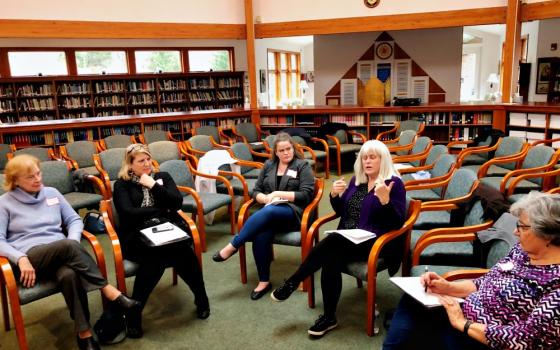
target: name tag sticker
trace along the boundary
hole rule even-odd
[[[292,177],[292,178],[296,178],[297,176],[297,171],[290,169],[288,169],[286,175]]]
[[[47,205],[50,206],[56,205],[59,204],[59,199],[56,197],[52,197],[54,198],[47,198],[46,201]]]
[[[156,182],[157,183],[160,185],[163,185],[163,180],[161,179],[157,179]]]

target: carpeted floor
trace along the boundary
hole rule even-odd
[[[153,293],[144,312],[144,324],[145,336],[141,339],[127,339],[120,344],[103,347],[113,349],[208,349],[380,349],[385,332],[381,324],[385,311],[395,307],[401,294],[398,289],[389,282],[387,273],[383,272],[378,275],[377,303],[382,316],[375,322],[381,329],[379,336],[369,337],[365,334],[366,311],[366,290],[357,288],[355,279],[344,276],[342,294],[337,314],[339,327],[317,341],[308,337],[307,330],[322,312],[322,299],[320,291],[320,274],[315,274],[317,307],[311,310],[307,306],[307,294],[297,291],[284,303],[275,303],[268,295],[257,301],[252,301],[249,297],[251,290],[257,285],[256,272],[251,252],[248,246],[248,268],[249,282],[244,286],[240,281],[238,255],[223,263],[214,263],[210,256],[232,239],[227,232],[229,228],[225,212],[218,212],[216,223],[207,227],[208,250],[203,256],[203,268],[207,290],[211,305],[211,316],[206,320],[197,320],[192,294],[180,279],[178,286],[172,286],[170,269],[164,276]],[[61,293],[22,307],[29,349],[76,349],[73,327]],[[275,247],[275,260],[272,265],[271,281],[276,287],[295,270],[301,260],[299,248]],[[14,329],[8,332],[0,331],[0,349],[17,349],[17,342]],[[93,321],[101,315],[101,302],[99,293],[93,291],[88,297]],[[114,283],[113,261],[108,240],[102,236],[101,240],[105,251],[110,280]],[[320,216],[331,212],[328,195],[332,181],[328,180],[320,208]],[[126,280],[131,291],[133,279]],[[346,173],[345,178],[349,180],[351,175]],[[335,222],[326,228],[334,228]]]

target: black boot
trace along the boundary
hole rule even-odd
[[[77,340],[78,348],[81,350],[100,350],[101,348],[97,341],[95,340],[93,336],[92,336],[85,338],[81,338],[77,335]]]
[[[200,319],[206,319],[209,317],[210,313],[209,301],[206,295],[204,295],[204,296],[196,298],[195,302],[196,306],[197,317]]]
[[[128,297],[122,293],[117,297],[117,298],[112,301],[111,302],[111,306],[113,306],[122,311],[130,310],[131,309],[140,307],[141,303],[137,301]]]
[[[127,323],[126,330],[127,336],[131,338],[140,338],[143,336],[142,321],[142,310],[139,306],[126,311],[126,325]]]

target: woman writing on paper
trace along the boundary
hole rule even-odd
[[[536,192],[532,192],[511,206],[510,212],[519,218],[515,233],[519,238],[519,243],[485,275],[477,279],[449,282],[433,272],[429,272],[420,277],[429,292],[441,295],[440,300],[444,308],[430,310],[405,295],[401,300],[392,320],[391,325],[383,346],[385,350],[404,349],[560,349],[560,196]],[[462,306],[450,296],[466,298]]]
[[[192,248],[190,240],[184,240],[159,246],[149,246],[142,238],[140,230],[152,226],[168,221],[175,224],[188,233],[188,229],[177,212],[182,207],[182,197],[171,176],[165,172],[153,173],[151,155],[146,145],[138,144],[132,144],[126,148],[122,167],[119,173],[119,179],[115,182],[113,200],[120,219],[119,238],[122,246],[125,259],[136,261],[139,265],[134,282],[133,297],[140,302],[142,307],[127,315],[127,333],[129,337],[142,338],[141,313],[152,291],[162,276],[167,267],[174,267],[178,274],[190,288],[194,295],[198,319],[204,319],[209,316],[210,310],[200,265]]]
[[[359,152],[354,167],[355,174],[347,185],[343,179],[334,182],[330,195],[331,204],[335,212],[340,218],[338,229],[361,229],[375,233],[378,237],[390,231],[401,227],[405,220],[406,200],[404,185],[394,167],[388,148],[381,141],[371,140],[364,143]],[[307,258],[293,275],[288,278],[282,286],[272,292],[271,297],[276,301],[284,301],[294,292],[299,283],[321,268],[321,287],[323,296],[324,312],[308,331],[310,335],[320,337],[338,325],[335,314],[342,287],[341,272],[346,263],[352,261],[367,260],[375,239],[356,244],[339,234],[333,233],[321,240],[311,251]],[[381,254],[387,258],[396,257],[396,261],[400,262],[402,255],[397,252],[398,246],[388,245]],[[391,263],[390,274],[395,273],[399,265]]]
[[[304,209],[311,202],[314,189],[314,176],[310,165],[295,148],[295,144],[288,134],[281,132],[276,135],[273,147],[273,158],[266,161],[255,186],[253,197],[257,202],[265,205],[278,200],[283,200],[287,202],[277,205],[269,205],[264,207],[251,215],[240,231],[228,245],[214,254],[213,261],[220,262],[226,260],[237,251],[239,247],[249,241],[253,242],[252,246],[259,277],[259,283],[251,294],[251,299],[258,300],[272,288],[269,281],[273,235],[277,232],[281,232],[299,230]]]
[[[0,197],[0,256],[7,257],[10,262],[17,267],[16,274],[24,288],[33,288],[37,281],[56,279],[74,321],[79,349],[100,349],[99,345],[94,338],[89,321],[89,312],[87,300],[87,292],[99,289],[115,308],[126,309],[137,307],[139,303],[128,298],[115,288],[107,283],[93,259],[81,245],[80,240],[83,230],[83,224],[81,219],[57,189],[43,186],[39,159],[29,155],[17,155],[6,164],[4,188],[8,191]]]

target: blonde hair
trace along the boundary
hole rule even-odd
[[[124,180],[131,180],[131,171],[132,173],[131,167],[134,160],[137,155],[141,154],[145,154],[152,158],[151,154],[147,146],[142,144],[130,144],[125,150],[125,156],[123,159],[121,169],[119,170],[118,177]]]
[[[390,152],[386,145],[382,142],[377,140],[369,140],[363,144],[358,154],[354,165],[355,181],[355,186],[365,183],[367,184],[368,180],[367,176],[364,171],[362,161],[362,157],[368,154],[373,153],[377,155],[380,159],[380,166],[378,176],[375,180],[376,185],[381,183],[385,180],[389,179],[393,176],[400,176],[399,172],[395,169]]]
[[[12,191],[17,187],[16,182],[17,178],[21,176],[30,174],[35,168],[33,167],[40,168],[40,163],[39,159],[31,155],[26,154],[22,154],[16,156],[7,162],[4,172],[4,181],[3,188],[7,191]]]

